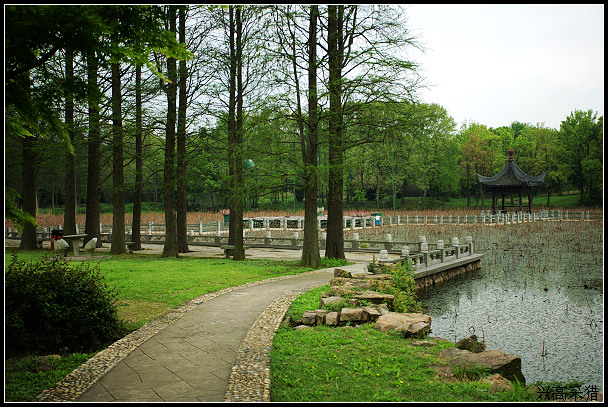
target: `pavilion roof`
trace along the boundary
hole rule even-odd
[[[539,186],[543,183],[546,172],[538,176],[532,176],[526,173],[515,164],[513,156],[513,150],[509,150],[509,158],[506,164],[501,171],[492,177],[488,177],[477,174],[478,180],[481,185],[487,187],[534,187]]]

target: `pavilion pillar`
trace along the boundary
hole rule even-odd
[[[522,212],[522,192],[520,188],[518,192],[519,194],[519,212]]]

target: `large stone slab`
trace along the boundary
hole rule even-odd
[[[339,313],[337,312],[330,312],[325,315],[325,323],[326,325],[335,326],[339,324]]]
[[[363,312],[364,312],[362,308],[342,308],[339,319],[340,319],[341,324],[343,322],[361,322],[363,319]]]
[[[421,338],[430,333],[431,316],[417,313],[400,313],[390,312],[379,317],[376,322],[374,328],[382,332],[396,331],[411,335],[417,338]]]
[[[335,305],[340,303],[343,299],[342,297],[338,296],[333,296],[329,297],[321,298],[320,303],[320,307],[322,308],[329,305]]]
[[[481,380],[483,382],[490,384],[492,387],[492,392],[497,392],[511,390],[512,388],[511,382],[503,377],[499,374],[495,374]]]
[[[365,306],[367,307],[362,307],[363,311],[363,320],[366,321],[373,321],[371,322],[377,321],[377,320],[382,314],[382,313],[377,307],[369,306]]]
[[[385,303],[391,305],[394,299],[394,295],[381,293],[374,291],[370,291],[368,290],[354,295],[351,297],[361,300],[367,301],[372,304],[378,304]]]
[[[317,316],[317,312],[308,310],[304,312],[302,319],[302,323],[305,325],[314,325],[316,324]]]
[[[446,358],[451,365],[464,367],[472,365],[480,366],[488,369],[492,373],[498,373],[503,377],[513,382],[517,380],[521,383],[525,385],[525,379],[521,371],[521,358],[515,355],[509,354],[499,350],[491,350],[478,353],[473,353],[466,350],[459,349],[454,347],[445,349],[439,352],[440,357]]]

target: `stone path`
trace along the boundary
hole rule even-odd
[[[221,295],[197,306],[135,349],[80,397],[79,401],[223,401],[232,369],[242,342],[259,315],[276,299],[291,291],[321,284],[326,284],[333,275],[329,269],[319,272],[244,288]]]
[[[299,294],[315,287],[327,284],[333,276],[334,267],[293,276],[286,276],[226,289],[197,298],[164,317],[150,323],[114,344],[74,371],[55,387],[40,394],[37,401],[127,402],[270,401],[268,357],[274,334],[291,302]],[[247,258],[269,258],[298,259],[302,251],[261,249],[247,251]],[[357,263],[342,268],[352,271],[363,271],[371,256],[367,254],[349,253],[346,258]],[[216,248],[197,248],[188,256],[223,257],[223,252]],[[143,252],[152,254],[162,250],[162,246],[148,245]],[[103,255],[104,248],[95,252]]]

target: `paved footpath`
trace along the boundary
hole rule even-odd
[[[199,401],[220,402],[224,400],[229,378],[241,343],[257,317],[276,299],[292,291],[327,284],[332,277],[334,267],[285,279],[281,279],[235,290],[218,296],[198,305],[154,335],[134,350],[83,393],[77,400],[84,402],[107,402],[111,401],[126,402],[194,402]],[[354,271],[363,270],[367,261],[363,261],[360,255],[352,259],[358,263],[343,268]],[[275,251],[277,257],[289,257],[301,255],[301,251],[285,251],[281,254]],[[262,253],[250,257],[248,251],[248,258],[261,257],[275,257]]]

